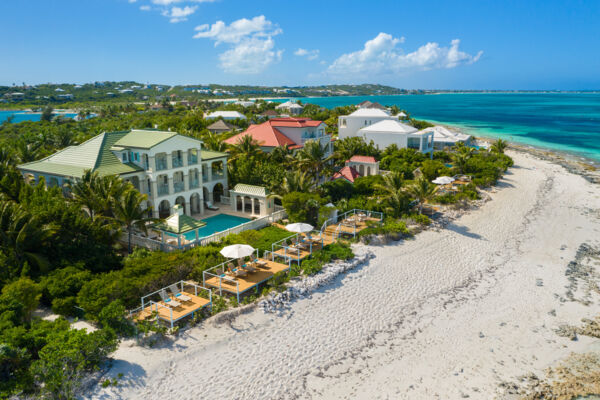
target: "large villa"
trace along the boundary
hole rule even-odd
[[[58,186],[67,191],[67,184],[81,178],[87,169],[96,172],[101,176],[117,175],[129,182],[140,192],[148,195],[146,208],[152,207],[152,217],[165,218],[172,214],[174,205],[180,205],[186,215],[204,214],[205,202],[218,203],[221,197],[228,192],[227,167],[227,154],[218,152],[203,150],[201,141],[172,132],[153,130],[133,130],[102,133],[77,146],[71,146],[43,159],[18,166],[23,175],[36,183],[42,176],[49,187]]]

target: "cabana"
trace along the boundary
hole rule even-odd
[[[324,238],[320,231],[314,231],[303,233],[297,233],[289,236],[272,244],[272,252],[273,257],[279,257],[284,259],[288,262],[296,262],[299,264],[303,260],[311,256],[314,251],[320,250],[326,245],[334,242],[333,238],[327,239]]]
[[[162,288],[141,298],[141,307],[130,312],[130,316],[137,320],[142,320],[151,317],[156,314],[157,319],[170,323],[170,327],[173,328],[174,323],[188,316],[194,316],[199,311],[206,307],[212,308],[212,291],[206,287],[200,286],[192,282],[182,280],[167,287]]]
[[[241,295],[252,289],[258,290],[259,285],[271,279],[276,273],[284,271],[289,271],[291,267],[291,261],[286,264],[276,262],[273,254],[266,250],[262,258],[260,258],[258,248],[255,253],[250,256],[250,261],[244,262],[240,260],[236,266],[233,260],[229,260],[204,271],[203,274],[203,285],[214,289],[218,289],[220,296],[224,292],[236,295],[238,303]]]
[[[336,240],[343,235],[348,235],[354,237],[361,231],[369,227],[369,223],[383,223],[383,213],[381,212],[357,209],[353,209],[344,213],[331,218],[325,221],[321,229],[321,237],[326,238],[331,238],[331,240]]]
[[[165,220],[165,222],[158,223],[153,226],[153,228],[161,233],[161,241],[177,246],[179,248],[187,241],[185,234],[192,231],[195,231],[195,237],[196,243],[199,239],[198,229],[203,227],[207,224],[184,214],[183,206],[177,204],[173,207],[174,213]]]

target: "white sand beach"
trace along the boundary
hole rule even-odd
[[[539,373],[571,352],[584,352],[594,346],[594,340],[581,336],[577,342],[559,336],[553,331],[563,323],[578,324],[581,318],[600,314],[599,294],[589,293],[589,306],[568,297],[567,266],[583,243],[600,247],[600,188],[554,164],[526,154],[511,152],[515,164],[491,193],[492,200],[449,224],[445,229],[426,231],[409,240],[382,246],[355,246],[355,253],[370,251],[376,256],[365,265],[343,275],[308,298],[297,300],[279,314],[265,314],[259,308],[219,327],[209,321],[187,330],[171,343],[157,348],[143,348],[125,341],[114,355],[114,364],[107,377],[123,373],[120,386],[103,389],[97,386],[87,396],[97,399],[210,399],[456,399],[460,398],[491,399],[498,394],[498,383],[528,372]],[[580,287],[572,290],[576,299],[583,295]]]

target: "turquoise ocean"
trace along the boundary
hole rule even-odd
[[[444,94],[422,95],[336,97],[312,98],[301,98],[302,102],[317,104],[323,107],[332,108],[337,106],[354,105],[367,100],[387,106],[395,105],[408,111],[413,118],[428,120],[459,127],[466,133],[481,137],[502,138],[515,143],[541,148],[565,152],[590,159],[600,164],[600,93],[478,93],[476,94]]]

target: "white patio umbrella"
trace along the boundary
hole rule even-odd
[[[440,185],[443,185],[451,183],[455,180],[454,178],[446,176],[441,176],[432,181],[432,183]]]
[[[228,258],[237,259],[252,255],[255,250],[252,246],[247,245],[243,244],[236,244],[234,245],[226,246],[219,252],[224,256]]]
[[[315,228],[311,225],[306,223],[291,223],[293,224],[289,224],[285,227],[288,231],[293,232],[300,233],[304,233],[312,231]]]

